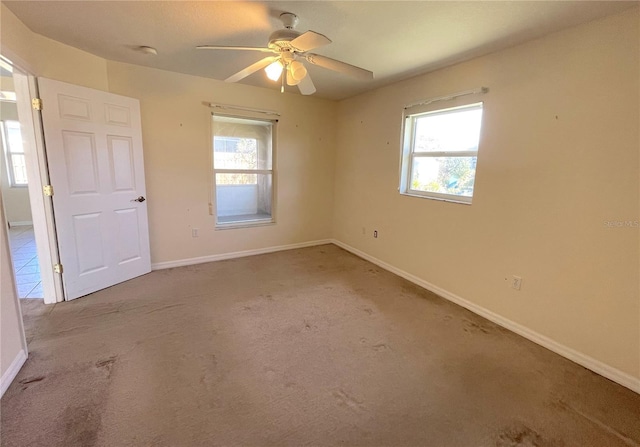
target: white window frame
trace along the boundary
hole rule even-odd
[[[1,123],[0,128],[3,150],[7,167],[9,182],[12,188],[28,188],[28,180],[24,183],[17,183],[13,159],[16,154],[25,157],[25,165],[26,163],[26,159],[24,151],[24,145],[22,151],[17,151],[12,148],[10,140],[8,136],[7,127],[8,123],[17,123],[19,130],[20,128],[20,123],[16,120],[5,120],[0,122]]]
[[[229,114],[211,113],[211,146],[210,151],[212,172],[211,177],[212,184],[209,210],[211,215],[215,217],[215,229],[231,229],[251,227],[276,224],[276,173],[277,119],[267,119],[241,115]],[[218,116],[251,121],[261,121],[271,124],[271,136],[272,140],[271,149],[271,169],[219,169],[215,167],[215,157],[214,142],[215,138],[214,121],[214,116]],[[217,195],[217,189],[216,174],[264,174],[271,175],[271,214],[269,218],[250,220],[249,219],[243,220],[220,222],[218,216],[216,199]]]
[[[436,107],[432,106],[426,110],[418,110],[411,112],[405,111],[403,115],[403,130],[402,153],[400,165],[400,185],[399,190],[401,194],[411,196],[457,203],[468,204],[472,203],[473,196],[465,196],[412,189],[411,182],[414,165],[414,160],[419,158],[440,157],[452,158],[457,157],[473,157],[477,159],[481,138],[480,136],[475,150],[459,151],[446,151],[418,152],[414,151],[416,120],[427,115],[439,115],[459,112],[466,109],[479,108],[484,111],[484,103],[476,100],[457,105],[453,105]],[[477,173],[474,177],[474,193]],[[481,134],[482,132],[482,121],[481,123]]]

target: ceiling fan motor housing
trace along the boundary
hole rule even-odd
[[[295,14],[287,12],[283,12],[285,13],[280,14],[280,18],[285,28],[289,29],[293,29],[298,23],[298,18]]]
[[[289,43],[297,37],[301,35],[301,33],[295,30],[286,28],[284,29],[278,30],[272,33],[269,38],[269,42],[268,47],[274,49],[288,49],[292,48]]]

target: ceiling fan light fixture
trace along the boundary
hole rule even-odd
[[[265,72],[266,72],[268,78],[273,81],[277,81],[280,77],[282,73],[283,69],[283,67],[282,63],[278,60],[276,60],[265,68]]]
[[[294,79],[292,75],[291,70],[288,70],[286,74],[286,77],[287,85],[292,86],[298,85],[300,82],[300,80],[298,80]]]
[[[294,80],[299,81],[303,79],[306,75],[307,74],[307,70],[303,64],[298,61],[294,61],[290,64],[289,68],[291,75]]]

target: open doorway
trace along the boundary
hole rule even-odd
[[[0,224],[6,225],[17,295],[20,300],[35,299],[40,303],[52,304],[64,300],[61,277],[55,274],[54,267],[59,261],[51,197],[46,197],[44,186],[49,184],[47,163],[40,117],[32,105],[32,98],[37,98],[37,85],[34,77],[0,54],[0,192],[5,219]]]
[[[44,296],[38,259],[29,192],[29,185],[25,153],[21,130],[20,118],[18,113],[17,98],[13,75],[13,66],[0,59],[0,140],[2,148],[2,155],[0,165],[2,172],[0,187],[5,214],[6,224],[8,228],[9,243],[18,298],[25,299],[37,299],[42,300]]]

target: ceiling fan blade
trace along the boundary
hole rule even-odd
[[[271,49],[266,47],[254,47],[232,46],[224,46],[206,45],[196,46],[196,49],[215,50],[234,50],[255,51],[268,52],[272,53],[275,52]]]
[[[298,51],[300,52],[304,52],[332,43],[330,39],[323,35],[312,31],[307,31],[291,41],[290,45]]]
[[[242,79],[267,66],[279,58],[275,56],[271,56],[262,59],[226,79],[225,78],[225,82],[236,82]]]
[[[374,77],[373,72],[340,61],[316,54],[311,53],[304,55],[307,61],[315,65],[345,74],[363,80],[372,80]]]
[[[313,83],[309,74],[307,72],[307,75],[297,84],[300,91],[302,95],[310,95],[316,92],[316,89]]]

